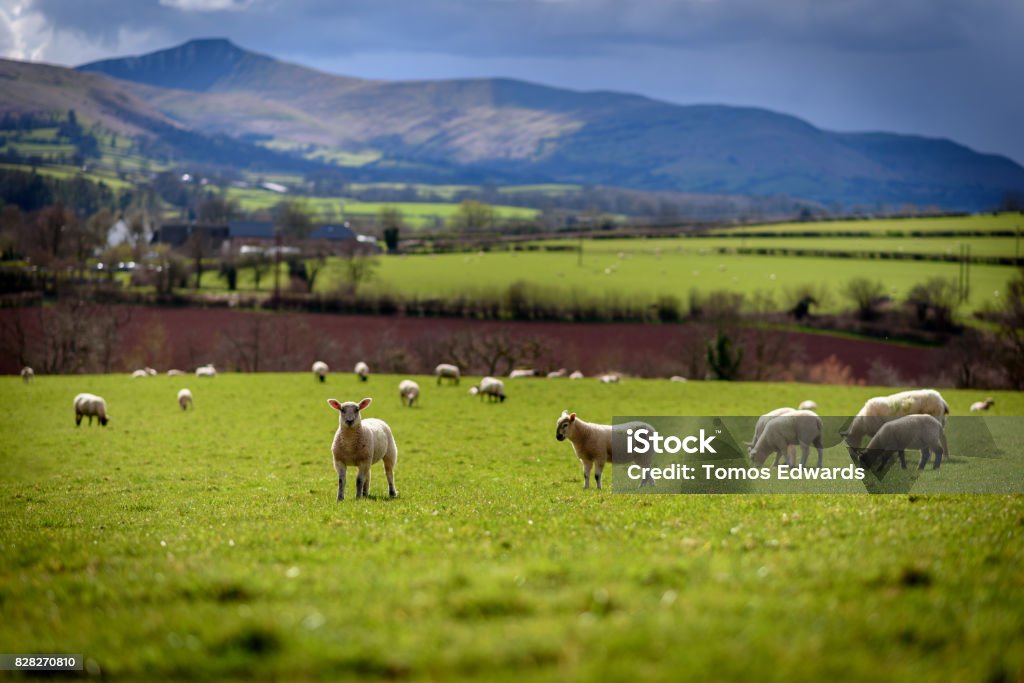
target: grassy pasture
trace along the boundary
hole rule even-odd
[[[846,680],[1011,680],[1024,666],[1022,573],[1024,501],[1020,496],[629,496],[583,489],[570,445],[554,441],[554,421],[563,407],[604,422],[617,412],[750,414],[813,396],[826,414],[849,414],[878,388],[629,381],[614,387],[586,381],[510,381],[508,402],[490,406],[466,395],[468,379],[458,388],[439,387],[421,377],[422,405],[411,410],[399,407],[396,376],[376,376],[362,385],[349,374],[331,375],[324,386],[306,374],[131,379],[126,376],[39,377],[26,387],[16,378],[0,378],[0,395],[9,414],[0,425],[0,449],[8,473],[1,485],[0,649],[83,653],[107,675],[129,679],[256,679],[325,680],[360,678],[531,680],[570,679],[652,680],[758,678],[813,681],[841,674]],[[397,500],[386,500],[382,469],[375,466],[370,500],[337,502],[328,446],[338,420],[324,398],[356,399],[376,397],[367,414],[388,419],[398,439]],[[105,429],[73,426],[71,397],[84,389],[107,397],[113,422]],[[996,393],[997,414],[1024,414],[1024,394]],[[185,384],[195,393],[196,411],[182,414],[173,398]],[[955,414],[962,414],[977,392],[945,392]]]
[[[466,395],[466,387],[438,388],[422,377],[422,405],[410,411],[399,406],[395,376],[374,376],[364,385],[347,374],[330,376],[325,386],[305,374],[133,379],[123,376],[40,377],[26,387],[16,378],[0,378],[0,395],[9,414],[0,426],[0,449],[8,473],[0,487],[2,542],[0,647],[6,652],[82,652],[107,675],[129,679],[256,679],[327,680],[362,678],[530,680],[571,679],[653,680],[758,678],[811,681],[840,675],[847,680],[1009,680],[1024,667],[1023,500],[1020,496],[629,496],[581,489],[578,466],[568,445],[554,441],[554,420],[564,406],[605,422],[616,412],[752,414],[813,395],[825,414],[848,414],[877,388],[630,381],[615,387],[584,381],[511,381],[507,403],[488,406]],[[386,500],[381,466],[375,467],[370,500],[335,502],[329,445],[337,420],[324,398],[357,399],[366,394],[376,398],[367,413],[390,421],[399,443],[398,500]],[[70,398],[84,389],[106,396],[113,417],[109,428],[74,427]],[[997,391],[995,414],[1024,414],[1024,394]],[[178,411],[174,393],[187,384],[196,396],[195,412]],[[977,392],[947,391],[954,413],[962,414]],[[973,466],[953,463],[939,473]]]
[[[930,232],[949,232],[1011,230],[1024,229],[1024,215],[1017,213],[1003,213],[998,215],[982,214],[965,216],[894,219],[875,219],[784,223],[753,226],[741,226],[717,229],[712,232],[732,234],[791,233],[817,232],[826,233],[861,232],[880,233],[905,233],[913,231]]]

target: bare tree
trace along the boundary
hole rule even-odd
[[[345,246],[341,253],[347,293],[352,296],[356,295],[360,285],[372,279],[379,264],[377,257],[369,252],[363,245],[354,242]]]
[[[881,282],[873,281],[863,277],[857,277],[847,282],[842,292],[845,297],[855,304],[859,318],[866,321],[878,318],[878,306],[886,299],[886,291],[884,286]]]

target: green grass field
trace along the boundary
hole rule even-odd
[[[940,231],[949,232],[1008,230],[1024,230],[1024,216],[1020,213],[1004,213],[996,215],[985,214],[951,217],[853,220],[785,223],[754,226],[739,226],[731,228],[722,228],[712,232],[739,234],[820,232],[825,233],[861,232],[880,233],[936,232]]]
[[[481,404],[460,388],[438,388],[426,377],[419,408],[400,408],[394,376],[374,376],[364,385],[346,373],[321,385],[305,374],[133,379],[124,376],[39,377],[27,387],[16,378],[0,379],[5,416],[0,447],[8,474],[0,485],[3,554],[0,560],[0,648],[5,652],[81,653],[106,676],[130,680],[323,680],[374,679],[599,680],[760,679],[776,681],[861,680],[1014,680],[1024,668],[1024,542],[1024,498],[1004,495],[922,496],[632,496],[581,488],[579,467],[568,444],[554,441],[555,419],[566,406],[603,422],[615,414],[744,414],[814,396],[825,415],[850,413],[878,388],[627,381],[621,385],[533,380],[511,383],[505,404]],[[380,464],[374,470],[370,499],[337,503],[329,447],[338,420],[324,398],[356,399],[376,397],[366,414],[387,419],[398,440],[397,499],[388,501]],[[79,390],[100,393],[108,400],[112,425],[75,428],[70,401]],[[998,414],[1024,414],[1024,393],[995,393]],[[195,395],[195,412],[181,413],[174,400],[177,389],[187,384]],[[943,392],[959,415],[978,392]],[[941,473],[975,465],[945,464]]]

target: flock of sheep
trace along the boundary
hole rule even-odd
[[[934,452],[934,470],[939,468],[944,455],[950,455],[944,428],[950,408],[939,392],[927,388],[868,399],[844,431],[839,432],[856,464],[883,468],[895,454],[906,469],[905,450],[921,451],[919,469],[924,469]],[[371,465],[383,460],[390,496],[397,496],[393,474],[397,460],[397,446],[389,424],[377,418],[363,418],[361,414],[373,401],[369,397],[357,403],[328,399],[328,405],[339,413],[339,425],[332,442],[333,461],[338,477],[338,501],[343,500],[347,467],[357,467],[356,498],[368,495]],[[817,468],[823,466],[823,427],[814,401],[803,401],[796,410],[787,406],[767,412],[757,420],[751,441],[745,443],[752,463],[763,468],[772,454],[776,455],[773,467],[785,459],[790,466],[796,466],[795,447],[802,448],[801,467],[806,467],[811,445],[818,451]],[[583,469],[584,488],[589,488],[592,471],[597,488],[601,488],[603,467],[613,458],[613,436],[630,425],[610,425],[587,422],[566,409],[556,422],[556,440],[569,440]],[[73,399],[76,427],[86,418],[106,427],[110,418],[104,398],[84,392]],[[505,382],[489,375],[469,390],[470,394],[494,402],[505,402]],[[418,382],[407,378],[398,382],[399,398],[403,406],[413,407],[421,394]],[[458,366],[443,363],[434,368],[437,384],[459,385],[461,376]],[[183,411],[193,407],[193,395],[187,387],[177,393],[177,403]],[[312,366],[313,377],[324,383],[330,370],[326,363],[317,360]],[[369,381],[370,369],[362,360],[352,370],[361,382]],[[216,369],[212,364],[199,367],[195,372],[196,377],[216,377]],[[987,411],[994,403],[993,398],[971,404],[970,412]],[[563,369],[546,375],[550,378],[583,378],[582,372],[568,373]],[[132,372],[132,378],[156,376],[157,371],[147,367]],[[513,370],[510,378],[539,376],[533,370]],[[597,377],[602,384],[619,382],[619,375],[609,374]],[[20,373],[25,384],[31,382],[35,372],[27,366]],[[650,454],[631,460],[642,466],[650,466]],[[183,376],[183,370],[169,369],[167,376]],[[640,486],[654,485],[652,480],[645,474]],[[680,377],[672,377],[670,381],[686,381]]]

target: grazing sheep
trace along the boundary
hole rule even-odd
[[[509,373],[509,378],[524,378],[533,377],[537,374],[535,370],[531,369],[514,369]]]
[[[322,361],[315,361],[312,365],[312,371],[315,378],[318,378],[321,383],[325,382],[326,376],[329,370],[328,365]]]
[[[822,420],[814,412],[798,410],[776,416],[768,419],[759,438],[749,449],[749,454],[756,465],[763,467],[769,455],[774,452],[779,456],[786,452],[790,466],[795,466],[794,457],[789,452],[790,446],[800,445],[802,449],[801,466],[806,466],[809,454],[809,445],[813,444],[819,453],[817,467],[821,468],[823,463]]]
[[[354,368],[354,372],[359,379],[363,382],[368,381],[370,371],[368,366],[365,362],[361,361],[355,364]]]
[[[150,367],[143,368],[148,376],[156,376],[158,373],[155,369]]]
[[[805,400],[799,404],[798,409],[801,410],[806,410],[815,411],[819,408],[816,402],[812,400]]]
[[[333,462],[339,480],[337,500],[343,501],[347,467],[357,467],[356,498],[368,496],[372,464],[382,460],[389,487],[389,495],[393,498],[397,496],[394,480],[394,470],[397,459],[397,447],[391,430],[387,423],[377,418],[361,418],[361,412],[371,404],[372,398],[364,398],[359,403],[351,402],[341,403],[333,398],[328,400],[328,404],[339,413],[339,425],[332,443]]]
[[[412,408],[418,397],[420,392],[419,384],[410,379],[404,379],[399,384],[399,393],[402,404]]]
[[[202,366],[196,369],[195,374],[198,377],[216,377],[217,372],[212,364],[207,364],[209,365]]]
[[[177,395],[177,401],[182,410],[186,410],[193,405],[193,399],[192,394],[188,388],[182,388]]]
[[[470,390],[471,395],[479,395],[482,400],[485,396],[492,402],[497,401],[502,402],[506,399],[503,381],[488,376],[482,378],[479,384]]]
[[[609,373],[600,376],[599,379],[600,383],[609,384],[615,383],[619,383],[621,379],[619,375],[614,373]]]
[[[167,377],[176,376],[182,376],[186,374],[185,372],[179,369],[170,369],[167,373]]]
[[[567,374],[567,368],[562,368],[556,371],[548,372],[546,376],[548,378],[564,378]]]
[[[688,381],[686,377],[675,375],[671,377],[670,378],[669,382],[680,382],[684,383]]]
[[[24,383],[28,383],[32,380],[34,376],[34,370],[30,367],[26,366],[21,369],[20,374],[22,379]]]
[[[613,426],[587,422],[577,417],[576,413],[564,410],[556,422],[556,441],[569,440],[577,457],[583,466],[584,482],[584,489],[590,488],[590,477],[592,468],[597,489],[602,489],[602,474],[604,466],[613,456]],[[626,429],[644,427],[653,432],[653,427],[642,422],[634,422],[614,426],[614,431],[624,434]],[[643,467],[650,467],[653,460],[653,454],[649,452],[645,454],[636,454],[632,460]],[[653,478],[648,471],[641,482],[640,487],[654,485]]]
[[[81,393],[76,396],[73,402],[75,413],[75,418],[76,426],[80,426],[83,417],[88,417],[91,426],[93,417],[97,418],[100,425],[105,427],[110,419],[110,417],[107,413],[107,407],[104,399],[96,395],[88,393]]]
[[[938,391],[926,389],[906,391],[884,397],[875,397],[868,399],[852,421],[847,430],[839,432],[849,446],[860,447],[864,437],[873,437],[882,425],[894,418],[916,414],[932,415],[944,425],[946,417],[949,413],[949,406]],[[948,457],[949,452],[944,433],[942,434],[942,445],[944,454]]]
[[[569,379],[574,380],[582,379],[584,378],[584,374],[582,372],[577,370],[573,372],[569,375]]]
[[[749,450],[759,439],[765,427],[769,421],[777,416],[795,412],[791,407],[783,407],[771,411],[759,417],[755,427],[754,433],[751,441],[745,443]],[[794,461],[794,453],[793,449],[788,449],[788,461]],[[782,455],[777,453],[773,466],[778,465]]]
[[[978,412],[987,411],[995,402],[993,398],[989,397],[983,401],[975,402],[970,407],[970,412]]]
[[[131,375],[132,378],[144,378],[149,376],[145,369],[136,369]]]
[[[460,382],[460,371],[457,365],[443,363],[436,366],[435,373],[438,385],[442,384],[442,379],[446,379],[457,386]]]
[[[939,469],[944,451],[942,442],[944,435],[942,423],[933,416],[914,414],[890,420],[880,427],[865,449],[848,447],[852,457],[860,463],[870,466],[870,461],[877,460],[877,469],[882,469],[892,457],[893,453],[898,454],[902,468],[906,470],[905,449],[920,450],[922,455],[918,469],[924,470],[932,452],[936,453],[933,469]]]

